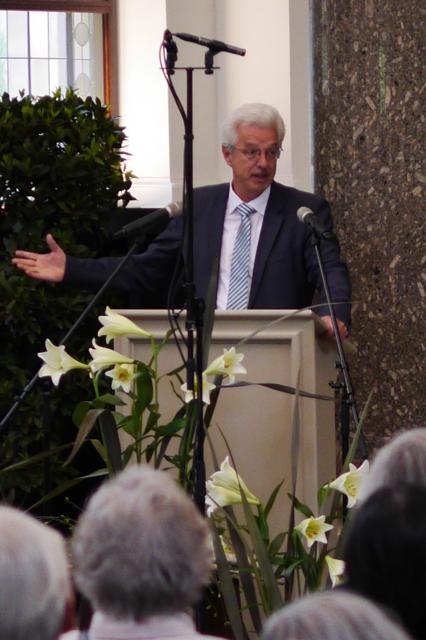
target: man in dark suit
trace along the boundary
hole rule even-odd
[[[232,170],[232,184],[211,185],[194,190],[194,281],[197,295],[205,298],[214,267],[218,264],[217,293],[217,308],[300,308],[311,305],[316,289],[322,306],[318,312],[323,318],[331,336],[332,327],[309,228],[297,219],[297,210],[303,206],[310,209],[327,230],[333,229],[329,204],[317,196],[278,184],[274,180],[285,132],[284,124],[276,108],[260,103],[251,103],[234,110],[222,127],[222,149],[225,160]],[[113,286],[148,297],[154,292],[167,290],[176,262],[180,256],[183,222],[179,218],[172,221],[166,230],[155,239],[145,253],[133,256],[114,281]],[[93,260],[82,260],[67,256],[49,233],[46,239],[51,252],[42,254],[18,250],[13,261],[16,266],[32,277],[96,290],[106,280],[120,258],[104,258]],[[350,280],[345,264],[341,261],[338,243],[324,239],[320,245],[330,293],[336,306],[339,330],[343,336],[347,336],[350,322]],[[240,289],[238,303],[233,302],[236,270]],[[242,258],[242,244],[247,248]]]

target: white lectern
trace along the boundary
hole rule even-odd
[[[221,353],[224,347],[237,346],[242,339],[249,338],[238,350],[245,354],[243,363],[248,373],[239,379],[254,382],[271,382],[296,387],[299,377],[299,388],[309,392],[328,396],[330,400],[300,398],[300,441],[298,467],[297,497],[316,513],[316,494],[319,486],[335,477],[336,462],[335,408],[333,391],[328,382],[336,378],[334,342],[323,337],[324,327],[320,320],[310,311],[268,310],[216,311],[209,361]],[[229,453],[216,425],[225,433],[239,473],[253,493],[263,501],[267,500],[274,487],[284,478],[284,483],[271,516],[272,532],[285,530],[288,522],[289,500],[286,493],[291,492],[291,427],[294,396],[258,386],[222,389],[209,431],[219,462]],[[162,338],[169,327],[165,310],[118,310],[156,337]],[[149,342],[140,338],[123,337],[115,340],[115,350],[147,363],[151,352]],[[165,422],[174,415],[179,406],[166,378],[160,390],[160,409]],[[180,364],[177,348],[171,339],[160,355],[160,371],[165,374]],[[212,471],[210,449],[206,442],[205,458],[208,476]]]

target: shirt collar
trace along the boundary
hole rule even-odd
[[[184,636],[186,640],[193,635],[197,635],[195,629],[194,622],[188,614],[183,612],[151,616],[139,622],[129,619],[119,620],[103,612],[97,611],[93,616],[90,628],[90,633],[93,638],[101,637],[105,640],[113,640],[116,638],[123,638],[139,640],[145,638],[148,640],[163,639],[166,637],[175,638],[179,636]]]
[[[258,197],[246,203],[248,205],[252,207],[259,213],[263,216],[265,212],[271,189],[271,185],[268,186]],[[234,191],[231,183],[230,187],[228,203],[228,211],[232,212],[243,202],[239,196]]]

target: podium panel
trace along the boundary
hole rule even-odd
[[[299,377],[299,389],[330,397],[328,401],[300,397],[300,438],[296,497],[316,511],[318,487],[335,477],[336,466],[335,433],[335,408],[333,392],[328,383],[336,377],[335,362],[336,354],[332,340],[321,338],[325,326],[311,311],[267,310],[245,310],[241,311],[216,311],[210,351],[208,362],[223,353],[223,348],[237,347],[237,351],[245,354],[243,363],[247,370],[247,375],[236,376],[240,380],[253,382],[276,383],[296,387]],[[270,518],[272,533],[287,529],[289,506],[287,493],[291,491],[291,437],[294,396],[258,386],[226,389],[226,384],[221,390],[209,432],[219,463],[229,453],[218,428],[225,434],[238,471],[252,492],[265,503],[276,484],[285,479]],[[165,310],[117,310],[160,339],[169,328]],[[151,353],[149,341],[139,338],[120,337],[115,340],[114,348],[123,354],[147,362]],[[166,377],[160,385],[159,398],[163,424],[173,417],[179,405]],[[162,374],[182,364],[176,346],[171,339],[159,356],[159,367]],[[205,454],[207,477],[213,470],[209,445],[206,441]],[[237,346],[242,339],[248,340],[242,345]]]

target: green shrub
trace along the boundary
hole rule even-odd
[[[2,320],[0,327],[0,417],[4,415],[41,364],[36,354],[43,349],[46,336],[58,344],[93,296],[56,285],[31,280],[11,265],[11,258],[17,248],[39,251],[46,251],[45,234],[50,231],[67,253],[83,257],[92,257],[108,251],[106,224],[119,205],[125,206],[131,198],[129,177],[122,171],[124,131],[108,114],[108,109],[97,100],[79,98],[71,89],[62,98],[60,92],[35,99],[30,96],[12,99],[5,93],[0,101],[0,257],[2,268],[0,272],[0,312]],[[59,389],[49,387],[43,391],[43,385],[38,383],[0,434],[0,469],[50,447],[73,440],[76,432],[70,417],[77,401],[84,397],[86,384],[79,375],[60,382]],[[0,476],[0,497],[26,507],[52,486],[50,478],[54,478],[54,484],[75,473],[76,469],[63,469],[58,456],[47,463]],[[94,320],[105,304],[101,304],[67,345],[68,351],[78,357],[87,347],[97,325]],[[112,297],[108,294],[108,304],[114,305]]]

